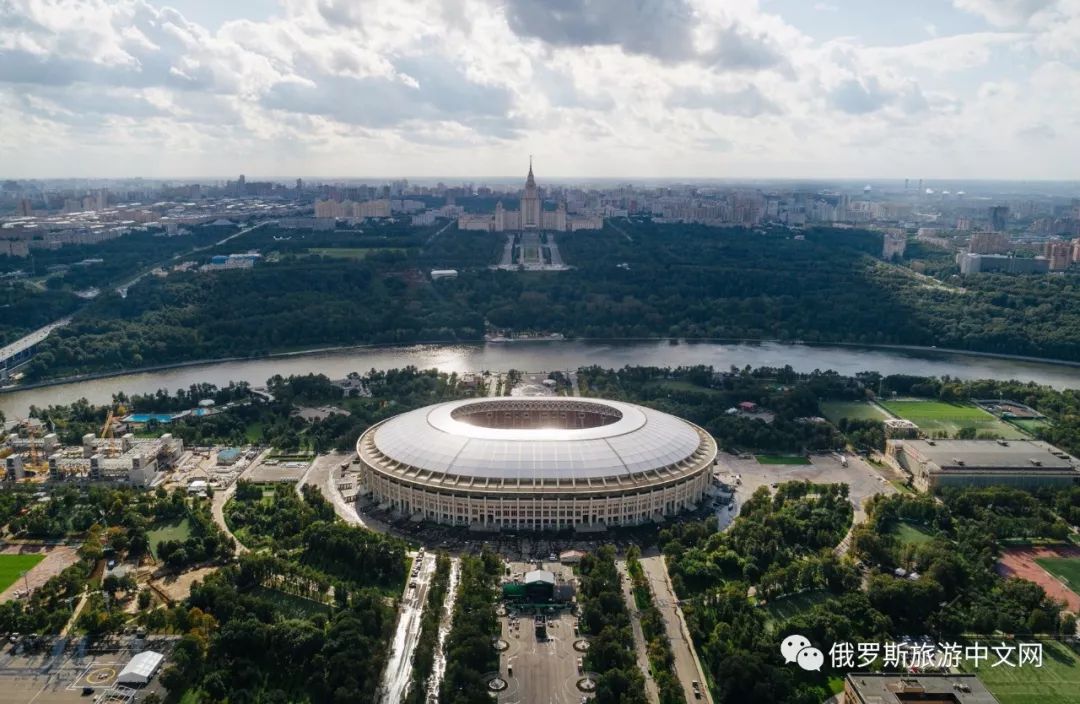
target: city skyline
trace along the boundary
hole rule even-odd
[[[1080,151],[1080,106],[1068,98],[1080,92],[1080,6],[1072,0],[955,0],[951,3],[920,1],[868,10],[854,2],[745,1],[719,8],[693,1],[670,3],[559,2],[556,12],[525,0],[412,3],[406,8],[360,3],[249,0],[223,6],[198,0],[63,3],[23,0],[0,7],[0,155],[5,178],[225,178],[237,173],[327,178],[511,179],[521,172],[522,154],[536,154],[548,179],[821,180],[1073,180],[1080,169],[1060,155]]]

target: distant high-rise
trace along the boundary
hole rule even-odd
[[[989,211],[990,225],[991,230],[997,232],[1004,232],[1007,228],[1007,224],[1009,212],[1008,206],[992,206]]]
[[[296,189],[298,192],[303,190],[303,183],[302,178],[297,178],[296,181]]]
[[[1049,271],[1063,271],[1069,268],[1072,261],[1072,243],[1064,241],[1050,241],[1046,243],[1044,250],[1044,255],[1049,261]]]
[[[999,232],[979,232],[972,235],[969,245],[969,252],[977,254],[1000,254],[1008,251],[1010,244],[1006,234]]]
[[[19,202],[18,207],[18,214],[21,216],[31,216],[33,213],[32,205],[30,200],[26,198],[22,198]]]

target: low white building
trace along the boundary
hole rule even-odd
[[[137,654],[126,664],[117,677],[117,684],[140,686],[148,683],[160,667],[164,659],[163,654],[152,651],[144,651]]]

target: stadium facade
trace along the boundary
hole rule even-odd
[[[356,443],[365,489],[379,506],[414,519],[486,530],[587,530],[658,522],[697,506],[707,491],[717,452],[715,440],[700,427],[668,414],[628,403],[594,399],[544,398],[495,398],[464,400],[433,405],[395,416],[369,428]]]

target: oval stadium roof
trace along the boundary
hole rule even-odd
[[[373,443],[380,453],[392,460],[422,470],[467,477],[542,480],[583,478],[628,475],[676,464],[693,456],[703,442],[697,427],[672,415],[628,403],[595,399],[539,398],[505,398],[471,399],[428,406],[391,418],[374,428]],[[600,409],[615,421],[587,428],[499,428],[471,424],[460,419],[463,411],[483,412],[487,406],[507,408],[518,402],[522,408],[551,406],[552,410]]]

